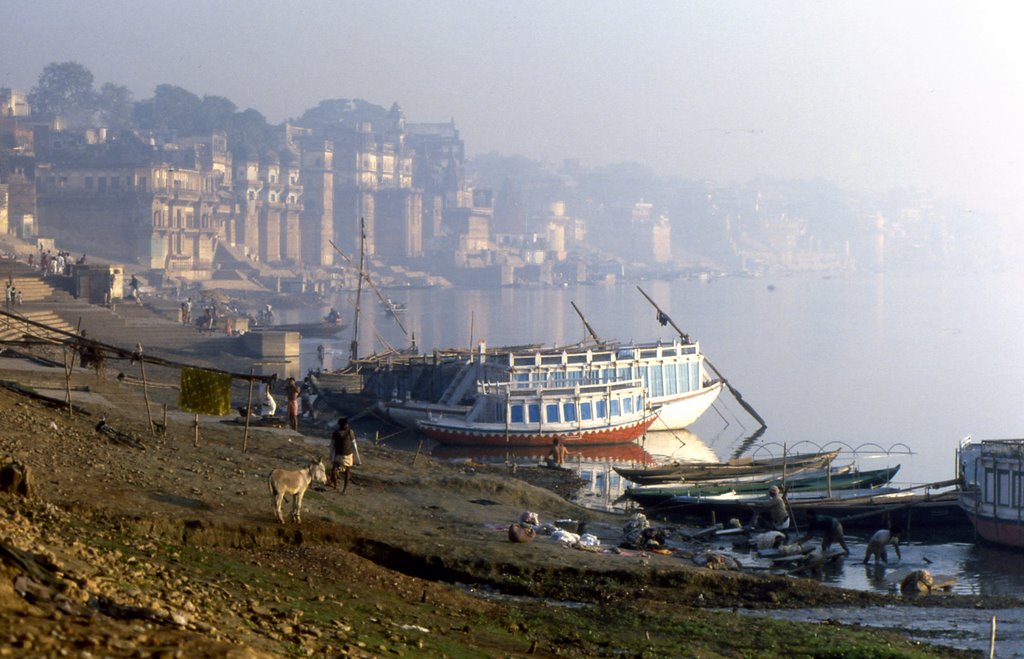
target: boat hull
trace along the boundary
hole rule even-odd
[[[910,494],[904,491],[887,492],[884,487],[866,492],[853,491],[831,497],[823,493],[803,493],[790,497],[789,506],[798,528],[806,528],[808,511],[812,509],[817,513],[837,517],[845,528],[870,529],[897,527],[905,529],[923,528],[946,529],[969,527],[969,521],[958,503],[956,491],[931,494]],[[733,517],[744,523],[749,522],[755,510],[754,503],[748,496],[731,500],[727,497],[676,497],[648,509],[673,519],[724,522]]]
[[[989,516],[984,516],[965,511],[966,516],[974,527],[978,537],[988,542],[1001,545],[1020,549],[1024,549],[1024,521],[1019,522],[1014,520],[1003,520]]]
[[[661,430],[678,430],[686,428],[697,421],[717,399],[723,388],[723,382],[717,382],[704,388],[678,396],[652,400],[652,407],[658,411],[659,416],[652,429],[656,431]]]
[[[555,428],[540,430],[534,428],[524,429],[507,428],[498,424],[476,424],[453,421],[437,422],[426,420],[419,422],[419,429],[430,438],[442,444],[476,446],[550,446],[557,438],[566,446],[611,444],[631,442],[641,437],[656,419],[653,415],[645,419],[624,424],[583,430],[568,428],[562,431]]]

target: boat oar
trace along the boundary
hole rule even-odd
[[[736,400],[745,411],[760,424],[762,428],[766,428],[767,425],[763,418],[754,410],[751,405],[744,400],[742,394],[734,387],[730,383],[712,363],[705,354],[704,362],[709,369],[720,379],[723,384],[732,394]],[[640,286],[636,286],[642,295],[654,306],[657,312],[657,320],[662,326],[671,325],[686,343],[690,343],[690,339],[659,306]]]

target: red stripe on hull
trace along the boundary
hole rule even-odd
[[[1001,521],[986,517],[977,517],[968,512],[968,516],[979,536],[985,540],[994,543],[1017,548],[1024,548],[1024,522],[1010,521]]]
[[[600,430],[586,431],[582,433],[556,432],[509,432],[507,436],[504,432],[475,431],[466,429],[447,429],[430,426],[421,426],[420,431],[441,444],[483,446],[550,446],[555,438],[560,439],[568,447],[576,445],[593,445],[623,443],[633,441],[640,437],[655,420],[657,416],[652,416],[646,420],[632,425]]]

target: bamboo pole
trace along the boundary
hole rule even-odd
[[[194,423],[194,447],[198,447],[199,445],[200,430],[199,429],[199,414],[195,412]]]
[[[145,361],[143,356],[141,344],[138,344],[138,351],[143,387],[144,401],[147,413],[147,418],[151,435],[155,433],[154,426],[148,393],[148,383],[145,368]]]
[[[254,369],[251,369],[248,390],[247,403],[245,413],[245,429],[243,439],[243,455],[247,450],[247,444],[249,433],[252,403],[253,381],[252,375],[254,375]]]

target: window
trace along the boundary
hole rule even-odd
[[[580,416],[581,420],[587,421],[592,419],[592,405],[590,402],[580,403]]]
[[[84,187],[87,189],[92,189],[93,187],[93,177],[91,176],[85,176],[84,179]]]
[[[576,408],[574,403],[563,403],[562,410],[562,415],[563,421],[568,422],[576,422]]]
[[[97,184],[98,192],[102,193],[106,191],[107,187],[107,180],[105,176],[100,176],[97,180]]]
[[[623,414],[627,415],[632,414],[633,410],[633,397],[624,398],[622,402],[623,408]]]
[[[607,408],[605,400],[597,400],[595,403],[596,418],[607,418]]]
[[[611,416],[615,417],[620,415],[620,402],[617,398],[610,401],[611,412]]]
[[[997,499],[1000,506],[1006,506],[1010,505],[1009,470],[999,470],[998,473]]]
[[[545,418],[548,423],[559,423],[559,405],[556,403],[550,403],[545,405],[546,411]]]
[[[984,495],[984,503],[993,503],[995,495],[995,480],[993,470],[987,467],[984,472],[985,485],[983,489]]]
[[[540,408],[539,404],[534,403],[527,405],[528,415],[528,423],[536,423],[540,421]]]
[[[511,405],[511,423],[524,423],[524,410],[523,405]]]

